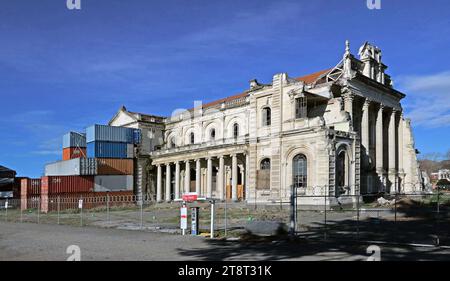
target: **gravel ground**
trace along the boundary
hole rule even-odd
[[[182,236],[173,234],[90,227],[78,227],[63,225],[54,225],[21,223],[10,223],[0,222],[0,260],[46,260],[65,261],[69,256],[66,252],[67,247],[71,245],[78,245],[81,249],[81,260],[95,260],[229,260],[366,260],[368,256],[366,252],[369,244],[347,244],[336,241],[323,242],[301,241],[290,242],[280,241],[232,241],[212,240],[201,237]],[[450,248],[420,247],[408,245],[400,246],[381,245],[381,260],[450,260]]]

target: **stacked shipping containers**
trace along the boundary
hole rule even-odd
[[[63,136],[63,160],[68,160],[76,158],[85,158],[86,156],[86,135],[81,133],[75,132],[69,132]]]
[[[37,198],[39,198],[41,194],[41,179],[22,178],[20,184],[21,209],[24,210],[32,208],[37,208],[38,201]]]
[[[48,211],[48,199],[60,195],[66,197],[74,197],[101,192],[110,192],[119,193],[128,192],[132,194],[134,183],[134,145],[141,142],[141,133],[139,129],[106,126],[104,125],[94,125],[87,128],[85,134],[71,132],[63,136],[63,143],[64,149],[72,149],[81,148],[81,157],[76,157],[73,151],[67,152],[70,157],[64,156],[62,161],[48,164],[45,168],[45,176],[41,178],[42,187],[41,189],[42,211]]]
[[[141,139],[141,131],[138,129],[100,125],[93,125],[86,129],[87,152],[88,157],[97,158],[96,164],[97,166],[97,173],[95,177],[95,192],[109,191],[132,190],[134,185],[134,180],[133,176],[134,172],[134,145],[140,143]]]

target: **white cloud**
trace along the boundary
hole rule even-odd
[[[400,90],[404,92],[407,96],[404,104],[406,115],[412,119],[414,125],[426,128],[433,128],[446,127],[450,126],[450,71],[446,71],[444,72],[426,75],[412,75],[399,77],[397,81]]]

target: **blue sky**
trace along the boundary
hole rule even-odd
[[[389,67],[388,72],[394,79],[395,87],[408,95],[404,103],[405,115],[412,118],[417,148],[423,153],[444,152],[450,149],[450,51],[450,2],[446,0],[420,1],[382,0],[382,10],[368,10],[365,0],[265,1],[261,0],[201,1],[81,0],[82,9],[78,11],[66,9],[66,0],[0,0],[0,164],[17,170],[19,175],[35,177],[42,175],[44,163],[61,159],[61,136],[68,130],[82,130],[92,123],[106,123],[123,103],[129,110],[168,116],[175,108],[191,108],[195,99],[206,102],[241,92],[248,87],[248,81],[255,78],[263,82],[270,82],[273,74],[283,71],[294,77],[332,67],[343,57],[345,39],[350,40],[352,52],[356,54],[359,47],[367,40],[382,48],[384,61]]]

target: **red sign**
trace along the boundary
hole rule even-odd
[[[198,197],[197,193],[193,192],[189,193],[187,193],[183,194],[182,198],[184,202],[185,201],[189,202],[196,201]]]

